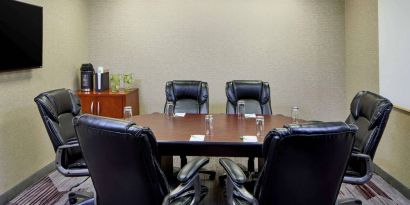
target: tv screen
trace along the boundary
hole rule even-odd
[[[42,7],[40,7],[24,3],[10,0],[0,0],[0,70],[31,68],[42,67],[43,27],[43,18]]]

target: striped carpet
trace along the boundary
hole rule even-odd
[[[73,189],[73,191],[87,191],[91,192],[93,188],[91,180],[85,177],[69,178],[63,176],[55,170],[53,172],[28,188],[7,204],[11,205],[67,205],[68,193],[70,188],[86,180],[86,181],[79,186]],[[362,200],[363,204],[368,205],[409,205],[410,201],[387,183],[378,175],[374,175],[371,181],[365,185],[357,186],[343,184],[339,196],[340,199],[347,198],[357,198]],[[208,195],[207,197],[213,197]]]

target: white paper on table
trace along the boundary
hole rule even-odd
[[[243,143],[244,142],[257,142],[257,137],[255,136],[242,136]]]
[[[190,140],[191,141],[196,141],[200,142],[204,141],[205,137],[205,135],[191,135]]]
[[[245,114],[245,118],[256,118],[256,114]]]
[[[175,113],[174,117],[185,117],[186,113]]]

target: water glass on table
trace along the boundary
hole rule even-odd
[[[264,116],[256,116],[256,136],[258,137],[262,136],[264,129]]]
[[[165,112],[166,116],[172,118],[170,117],[174,117],[174,106],[173,102],[167,102],[166,105]]]
[[[291,109],[291,111],[292,123],[297,124],[298,122],[299,107],[297,106],[293,106]]]
[[[131,121],[132,115],[132,107],[130,106],[125,106],[123,112],[123,116],[125,120]]]
[[[211,115],[206,115],[205,118],[206,134],[208,136],[213,135],[213,116]]]
[[[236,112],[238,116],[240,119],[244,118],[245,112],[245,101],[243,100],[239,100],[237,103]]]

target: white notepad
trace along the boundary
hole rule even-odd
[[[256,118],[256,114],[245,114],[245,118]]]
[[[205,135],[191,135],[190,140],[191,141],[195,141],[200,142],[204,141],[205,137]]]
[[[175,112],[174,117],[185,117],[186,113],[176,113]]]
[[[257,137],[255,136],[242,136],[241,138],[243,142],[257,142]]]

